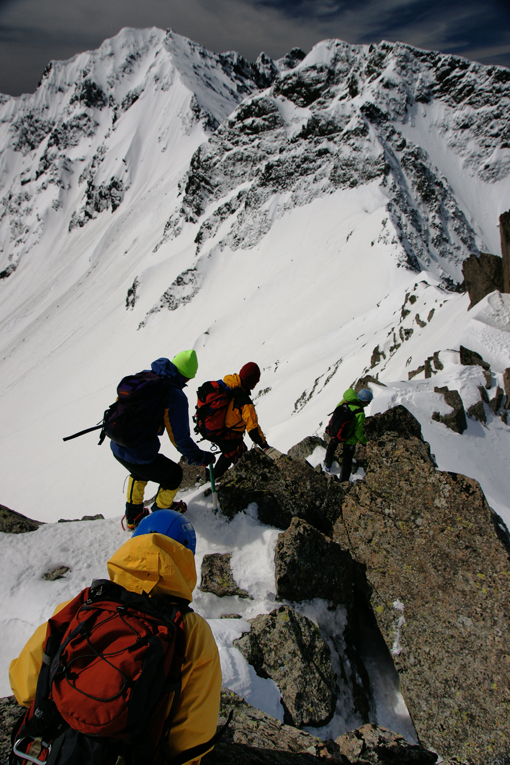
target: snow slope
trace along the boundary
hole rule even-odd
[[[291,68],[262,59],[253,66],[235,54],[215,55],[176,34],[153,30],[125,30],[96,50],[50,66],[34,96],[0,97],[0,390],[1,504],[48,524],[30,535],[0,535],[3,574],[1,667],[2,691],[7,694],[6,667],[36,625],[60,602],[105,572],[105,560],[124,538],[119,521],[123,511],[125,472],[93,434],[65,443],[63,437],[99,422],[122,376],[148,367],[153,359],[195,347],[199,360],[198,376],[187,388],[191,408],[200,382],[222,377],[254,359],[263,370],[255,404],[268,441],[283,452],[309,434],[320,433],[345,389],[366,373],[378,378],[369,415],[402,402],[419,420],[440,469],[461,472],[479,481],[491,505],[510,527],[506,472],[510,429],[486,404],[486,425],[469,418],[467,431],[459,436],[431,417],[450,411],[435,386],[459,391],[466,409],[478,401],[486,380],[481,367],[460,365],[460,345],[478,352],[491,366],[491,401],[510,363],[510,297],[495,292],[468,312],[469,296],[447,288],[461,281],[462,260],[483,249],[499,254],[497,216],[510,207],[507,71],[390,43],[369,47],[327,40]],[[218,618],[232,610],[246,618],[271,610],[274,603],[273,551],[277,532],[258,523],[255,507],[230,524],[212,514],[199,489],[187,499],[199,539],[198,565],[204,552],[232,551],[235,578],[255,599],[226,603],[197,591],[195,605],[211,622],[220,646],[225,683],[268,712],[280,716],[278,691],[253,673],[230,643],[246,623]],[[398,694],[381,677],[377,720],[412,739],[414,735]],[[347,704],[336,716],[327,735],[336,735],[357,724]],[[64,580],[45,582],[40,575],[57,563],[73,567]],[[102,513],[106,521],[55,525],[54,521]],[[435,355],[442,368],[432,366],[432,376],[407,377]],[[315,619],[323,606],[318,603],[305,606]],[[336,613],[330,627],[338,630],[343,614]],[[162,452],[178,458],[169,441]]]

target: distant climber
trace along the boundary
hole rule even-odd
[[[142,434],[138,443],[129,447],[120,445],[112,440],[111,449],[115,457],[130,473],[127,490],[127,498],[125,514],[127,528],[133,530],[150,511],[143,504],[145,485],[150,481],[158,483],[159,487],[155,501],[151,508],[153,512],[157,510],[170,508],[183,512],[187,511],[185,503],[174,501],[183,476],[183,471],[179,464],[159,453],[160,443],[159,437],[166,430],[171,441],[178,451],[187,458],[189,464],[206,465],[215,463],[214,455],[199,448],[190,436],[188,400],[183,390],[189,380],[195,377],[198,367],[198,362],[195,350],[187,350],[179,353],[171,360],[162,357],[152,363],[151,370],[166,381],[168,386],[164,393],[164,400],[155,429]]]
[[[196,431],[219,447],[221,454],[214,469],[214,478],[217,479],[224,475],[231,464],[235,464],[247,449],[243,438],[246,431],[254,443],[264,450],[269,450],[270,448],[260,427],[254,405],[250,397],[250,393],[260,380],[260,369],[256,363],[250,361],[241,368],[239,374],[226,375],[222,380],[205,383],[197,390],[198,397],[197,410],[195,417]]]
[[[31,709],[17,725],[13,739],[32,762],[46,761],[50,744],[52,762],[72,763],[143,762],[147,765],[170,760],[197,765],[214,744],[220,704],[221,676],[219,652],[208,621],[188,608],[197,579],[195,560],[196,535],[192,525],[177,511],[163,509],[142,520],[131,538],[116,551],[107,563],[110,580],[96,580],[73,600],[59,605],[50,620],[39,626],[8,670],[11,686],[18,703]],[[22,756],[12,762],[27,762]],[[75,635],[67,640],[67,632]]]
[[[363,432],[363,424],[365,420],[364,408],[373,400],[373,393],[368,389],[361,389],[357,395],[353,388],[349,388],[344,394],[342,401],[336,407],[325,431],[330,437],[323,464],[325,472],[330,473],[336,450],[339,444],[343,442],[343,451],[340,481],[349,481],[355,448],[357,443],[366,444],[367,440]]]

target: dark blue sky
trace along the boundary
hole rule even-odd
[[[510,0],[158,0],[0,0],[0,92],[16,95],[35,90],[46,64],[52,59],[64,60],[82,51],[97,48],[103,40],[114,35],[124,26],[171,28],[214,51],[236,50],[252,61],[262,50],[273,58],[280,58],[293,47],[301,47],[307,52],[319,41],[328,38],[338,38],[351,43],[378,43],[382,40],[405,42],[418,47],[456,54],[486,64],[498,64],[510,68]]]

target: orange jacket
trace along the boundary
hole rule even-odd
[[[179,705],[170,730],[168,741],[172,756],[201,743],[207,742],[215,734],[218,720],[221,683],[221,672],[218,650],[209,625],[200,615],[190,611],[184,618],[186,640],[185,657],[182,669],[182,687]],[[149,534],[130,538],[114,554],[108,562],[109,578],[136,593],[169,594],[191,601],[197,577],[193,552],[171,539],[161,534]],[[42,659],[47,623],[38,627],[23,649],[19,657],[11,662],[9,672],[11,687],[18,703],[29,707],[34,698]],[[201,757],[189,761],[190,765],[199,765]],[[56,614],[68,603],[62,603],[55,609]]]
[[[251,439],[258,445],[265,448],[267,445],[266,439],[259,425],[255,408],[248,393],[242,386],[241,377],[237,374],[224,376],[223,380],[229,388],[234,389],[235,393],[228,406],[225,421],[226,428],[239,434],[240,439],[246,430]]]

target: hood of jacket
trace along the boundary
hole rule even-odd
[[[242,388],[242,382],[239,374],[231,374],[233,375],[228,375],[223,378],[223,380],[229,388]]]
[[[353,388],[349,388],[344,394],[343,400],[348,404],[355,404],[360,407],[364,409],[363,404],[358,398],[356,393]]]
[[[162,534],[154,533],[130,538],[116,551],[107,563],[108,572],[111,580],[134,592],[140,593],[144,592],[154,595],[170,595],[192,601],[192,593],[196,585],[197,577],[194,555],[191,551],[172,539]]]
[[[168,358],[160,358],[151,363],[151,370],[155,373],[165,378],[170,380],[173,385],[181,389],[185,387],[186,381],[177,368]]]

